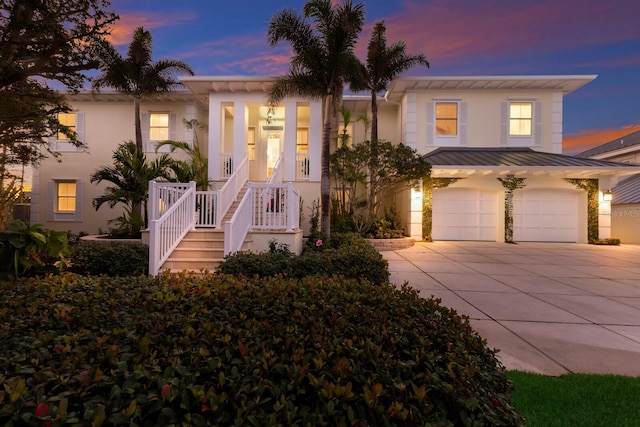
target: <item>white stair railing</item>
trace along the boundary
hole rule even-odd
[[[156,275],[162,265],[188,232],[195,227],[195,210],[196,202],[195,195],[196,191],[195,182],[189,182],[187,190],[183,192],[177,200],[171,200],[171,204],[160,216],[149,221],[149,275]],[[164,186],[158,188],[159,184],[152,181],[150,184],[150,195],[152,187],[156,187],[155,190],[161,190]],[[174,194],[170,192],[166,194]],[[157,191],[154,196],[158,194]]]
[[[246,153],[243,159],[224,185],[219,191],[216,208],[217,207],[215,228],[221,228],[222,226],[221,222],[224,216],[235,200],[239,192],[248,180],[249,176],[249,166],[248,157]]]
[[[233,153],[220,153],[220,169],[221,173],[220,174],[223,179],[229,178],[235,171],[233,161]]]
[[[252,184],[253,188],[252,215],[251,224],[252,228],[260,230],[283,230],[290,231],[299,228],[299,219],[300,197],[299,193],[293,187],[293,183],[281,184],[270,184]]]
[[[232,218],[224,224],[224,233],[225,237],[224,246],[224,254],[225,256],[240,250],[249,231],[252,225],[252,203],[255,183],[248,183],[247,191],[238,206]]]
[[[196,191],[196,226],[203,228],[215,228],[216,226],[218,213],[217,211],[219,191]]]

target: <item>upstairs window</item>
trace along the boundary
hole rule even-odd
[[[458,136],[458,102],[436,102],[435,109],[435,132],[436,136]]]
[[[509,136],[532,136],[533,108],[533,102],[510,102],[509,107]]]
[[[72,132],[76,132],[76,113],[58,113],[58,121],[62,126],[66,126]],[[58,130],[57,135],[57,140],[62,141],[66,141],[70,139],[69,136],[60,130]]]
[[[164,141],[169,139],[169,113],[149,113],[149,140],[157,142],[160,141]]]

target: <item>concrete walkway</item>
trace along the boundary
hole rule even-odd
[[[443,304],[470,318],[471,324],[488,343],[489,347],[499,349],[498,357],[506,368],[555,375],[570,373],[592,373],[640,376],[640,245],[602,246],[579,244],[549,243],[439,242],[428,243],[420,242],[411,248],[381,253],[389,262],[392,282],[398,284],[407,281],[425,297],[434,296],[441,299]]]

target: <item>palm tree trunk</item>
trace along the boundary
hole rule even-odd
[[[142,133],[140,115],[140,95],[134,95],[134,112],[135,138],[136,148],[140,154],[144,152],[143,148]],[[132,214],[138,214],[142,217],[142,204],[137,202],[132,202]],[[145,225],[146,227],[146,220]]]
[[[371,156],[369,164],[369,195],[368,200],[369,214],[369,218],[371,221],[375,218],[377,208],[376,193],[377,193],[376,182],[377,169],[376,167],[378,160],[378,119],[377,96],[376,92],[372,90],[371,93],[371,108],[372,116],[371,139]]]
[[[330,107],[332,103],[332,95],[326,95],[324,99],[325,106],[324,107],[323,138],[321,154],[321,230],[328,242],[330,238],[330,157],[330,144],[331,120]]]
[[[140,114],[140,96],[135,94],[134,99],[134,114],[135,138],[136,148],[141,152],[143,152],[143,147],[142,134]]]

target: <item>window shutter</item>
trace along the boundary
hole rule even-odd
[[[169,139],[174,141],[177,140],[177,114],[175,113],[169,113]]]
[[[84,116],[84,112],[76,112],[76,129],[77,139],[82,142],[85,143],[85,137]],[[82,151],[82,149],[77,147],[77,151]]]
[[[142,143],[144,151],[153,151],[153,147],[150,147],[149,140],[149,132],[150,122],[149,113],[141,113],[140,122],[142,138]]]
[[[54,214],[54,207],[57,199],[56,195],[56,191],[55,187],[56,183],[54,181],[47,183],[47,193],[46,214],[47,221],[55,221]]]
[[[504,146],[508,145],[509,125],[509,102],[502,102],[501,105],[500,140],[500,145]]]
[[[459,144],[463,146],[467,145],[467,102],[460,102],[459,105]]]
[[[426,107],[426,146],[434,145],[435,129],[434,130],[435,107],[435,102],[427,102]]]
[[[84,183],[81,181],[76,181],[76,210],[74,218],[77,221],[83,221],[83,210],[84,188]]]
[[[542,106],[542,102],[538,101],[535,101],[533,106],[534,108],[533,115],[534,113],[533,121],[534,119],[534,144],[537,146],[543,146],[543,131]]]

